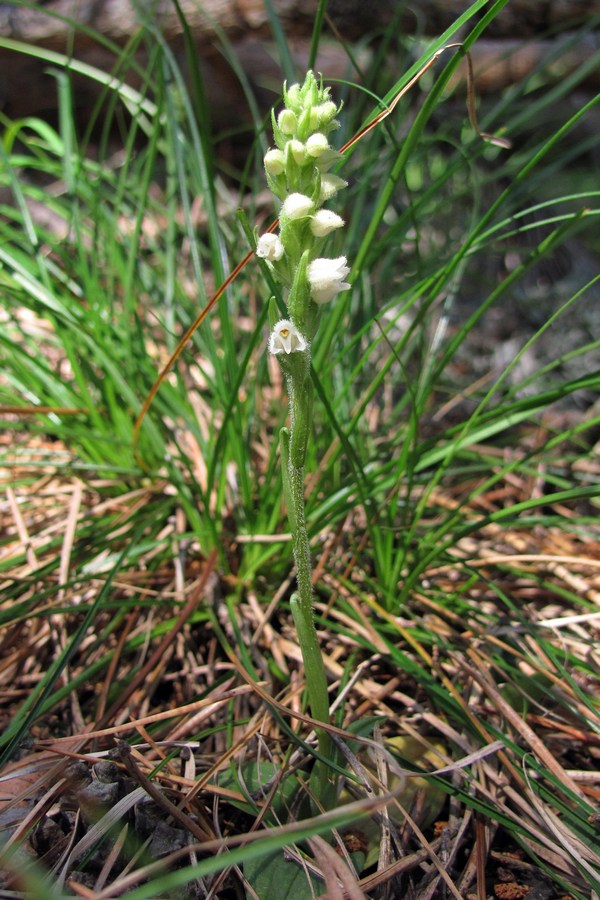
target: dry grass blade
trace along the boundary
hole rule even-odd
[[[600,885],[600,851],[594,847],[589,847],[581,841],[565,823],[561,821],[548,805],[543,805],[531,790],[529,796],[530,801],[536,809],[550,832],[556,838],[557,842],[579,867],[585,870],[593,880],[598,880]]]
[[[360,882],[362,888],[366,891],[371,891],[423,865],[430,858],[430,848],[436,853],[449,838],[455,838],[459,830],[457,825],[451,825],[446,828],[443,838],[437,838],[430,842],[430,847],[422,847],[397,860],[391,864],[383,871],[364,877]]]
[[[322,874],[327,888],[326,897],[330,900],[366,900],[366,896],[360,888],[355,876],[338,854],[335,849],[322,838],[318,836],[308,840]]]
[[[116,866],[120,856],[124,848],[128,833],[128,827],[126,824],[118,834],[113,846],[108,854],[105,862],[99,874],[93,889],[97,893],[104,887],[112,871]]]
[[[493,701],[495,706],[506,718],[521,737],[561,783],[568,787],[574,794],[580,796],[583,800],[583,793],[574,780],[570,778],[564,769],[531,728],[527,724],[503,698],[499,691],[481,669],[467,664],[465,660],[460,659],[458,664],[470,674],[474,681],[482,687],[485,692]],[[479,661],[474,653],[469,652],[470,658]]]
[[[90,850],[105,837],[113,831],[114,827],[123,821],[125,814],[135,806],[145,795],[144,787],[138,787],[120,800],[95,823],[91,826],[84,836],[75,844],[64,861],[58,877],[58,883],[63,885],[67,880],[75,862]]]

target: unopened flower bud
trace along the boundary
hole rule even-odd
[[[331,101],[326,101],[314,107],[310,110],[310,122],[311,130],[315,131],[320,128],[326,127],[331,124],[334,117],[337,111],[336,105]]]
[[[307,139],[306,146],[306,151],[308,155],[314,158],[321,157],[324,153],[330,149],[328,141],[325,135],[319,132],[313,134]]]
[[[277,121],[278,126],[283,134],[291,136],[296,132],[298,125],[296,114],[290,109],[285,109],[280,112]]]
[[[310,198],[300,193],[291,193],[283,203],[282,212],[289,220],[294,220],[302,218],[306,216],[312,211],[314,204]]]
[[[301,104],[300,84],[293,84],[286,92],[285,97],[287,107],[295,108],[299,107]]]
[[[311,217],[310,224],[310,229],[314,236],[319,237],[324,237],[335,229],[343,227],[344,221],[341,217],[332,211],[321,209]]]
[[[285,155],[280,149],[271,149],[265,154],[264,163],[265,168],[268,174],[275,177],[281,174],[285,171],[285,166],[286,162]]]
[[[306,150],[307,150],[306,146],[300,141],[296,139],[292,139],[286,144],[287,151],[292,157],[297,165],[301,166],[305,163],[307,154]]]
[[[326,173],[321,176],[321,187],[319,201],[322,203],[332,198],[340,190],[346,187],[348,183],[343,179],[335,175]]]

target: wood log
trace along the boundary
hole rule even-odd
[[[56,108],[56,88],[44,62],[1,45],[2,37],[68,54],[108,72],[113,71],[117,58],[93,36],[95,31],[122,47],[138,30],[145,17],[162,33],[177,53],[182,47],[182,25],[172,0],[46,0],[36,10],[0,2],[0,105],[8,116],[51,113]],[[233,44],[240,61],[256,89],[262,106],[269,107],[281,82],[283,76],[276,63],[265,0],[180,0],[180,5],[197,45],[209,104],[214,112],[216,128],[225,124],[246,105],[238,82],[218,50],[217,27]],[[521,79],[557,45],[527,37],[549,28],[585,21],[600,8],[600,0],[512,0],[494,21],[473,52],[479,93],[498,89]],[[387,0],[330,0],[327,10],[331,27],[349,42],[387,24],[393,15],[399,16],[399,27],[408,33],[439,34],[465,9],[464,0],[415,0],[411,3],[393,5]],[[317,0],[272,0],[296,55],[300,71],[305,67]],[[325,39],[316,68],[332,78],[347,76],[347,56],[338,42]],[[598,49],[598,34],[592,32],[554,65],[554,75],[567,74]],[[87,79],[75,79],[77,105],[84,111],[94,106],[98,88]],[[134,74],[129,72],[126,79],[136,87]]]
[[[57,0],[45,0],[35,10],[6,3],[0,4],[0,36],[66,50],[73,35],[70,20],[80,23],[114,41],[124,43],[134,34],[145,17],[160,29],[169,41],[182,33],[182,25],[172,0]],[[465,9],[465,0],[422,0],[397,4],[384,0],[329,0],[326,15],[342,36],[351,39],[387,25],[393,17],[399,18],[399,27],[407,33],[437,34],[449,26]],[[600,0],[512,0],[490,24],[488,37],[534,37],[544,30],[578,25],[600,12]],[[268,32],[269,19],[264,0],[179,0],[180,7],[198,43],[213,41],[216,26],[230,37],[242,36],[250,31]],[[318,0],[272,0],[284,26],[293,37],[304,36],[312,30]],[[77,43],[85,43],[89,38],[81,31],[77,36]]]

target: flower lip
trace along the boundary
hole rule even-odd
[[[274,326],[269,338],[269,352],[274,355],[284,353],[288,355],[294,352],[301,352],[306,350],[308,346],[307,340],[290,320],[282,319]]]
[[[310,286],[312,299],[318,304],[325,303],[334,297],[340,292],[350,289],[351,285],[343,280],[350,271],[346,257],[340,257],[335,259],[319,258],[312,261],[308,267],[308,278]]]

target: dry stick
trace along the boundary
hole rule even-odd
[[[100,692],[96,717],[96,724],[104,720],[109,692],[114,680],[121,658],[126,643],[134,626],[137,622],[139,617],[139,607],[136,606],[132,612],[127,616],[108,666],[106,674]]]
[[[131,731],[138,727],[188,715],[197,711],[206,710],[213,714],[218,707],[229,702],[239,696],[251,692],[255,692],[253,687],[249,685],[242,685],[232,688],[226,687],[233,682],[233,677],[224,684],[216,697],[212,695],[197,701],[186,704],[180,707],[173,707],[162,711],[98,730],[81,733],[73,736],[40,740],[36,742],[36,746],[46,749],[50,753],[56,753],[74,759],[88,759],[88,755],[81,755],[77,750],[73,751],[68,745],[65,750],[62,745],[77,741],[77,746],[83,746],[90,741]],[[172,739],[169,743],[179,744],[178,739]]]
[[[191,832],[200,843],[211,840],[215,837],[198,826],[197,822],[185,813],[171,801],[165,795],[154,783],[143,774],[136,764],[132,756],[132,749],[126,742],[118,741],[117,746],[111,755],[113,759],[123,764],[131,776],[152,798],[158,805],[164,809],[185,829]]]
[[[133,430],[133,445],[135,459],[141,468],[148,471],[148,467],[139,453],[139,440],[143,421],[162,383],[183,351],[189,340],[211,311],[221,297],[254,256],[255,250],[251,249],[235,267],[185,332],[155,381],[145,399],[141,409],[136,418]],[[342,147],[339,153],[345,153],[393,112],[400,100],[435,63],[446,50],[453,48],[463,48],[462,43],[451,43],[439,49],[432,56],[394,97],[389,105],[379,113],[346,143]],[[463,51],[467,61],[467,104],[469,120],[477,135],[485,141],[504,148],[509,148],[512,144],[507,139],[499,138],[482,131],[479,127],[476,112],[473,68],[469,51]],[[280,223],[277,217],[267,229],[265,233],[273,233]]]
[[[0,405],[0,414],[32,415],[41,414],[73,415],[82,414],[87,414],[88,410],[84,408],[58,407],[50,406],[29,406],[27,407],[15,405]]]
[[[481,813],[476,812],[474,819],[474,823],[476,835],[476,870],[477,900],[486,900],[487,896],[485,875],[488,852],[488,842],[486,838],[486,828]]]

